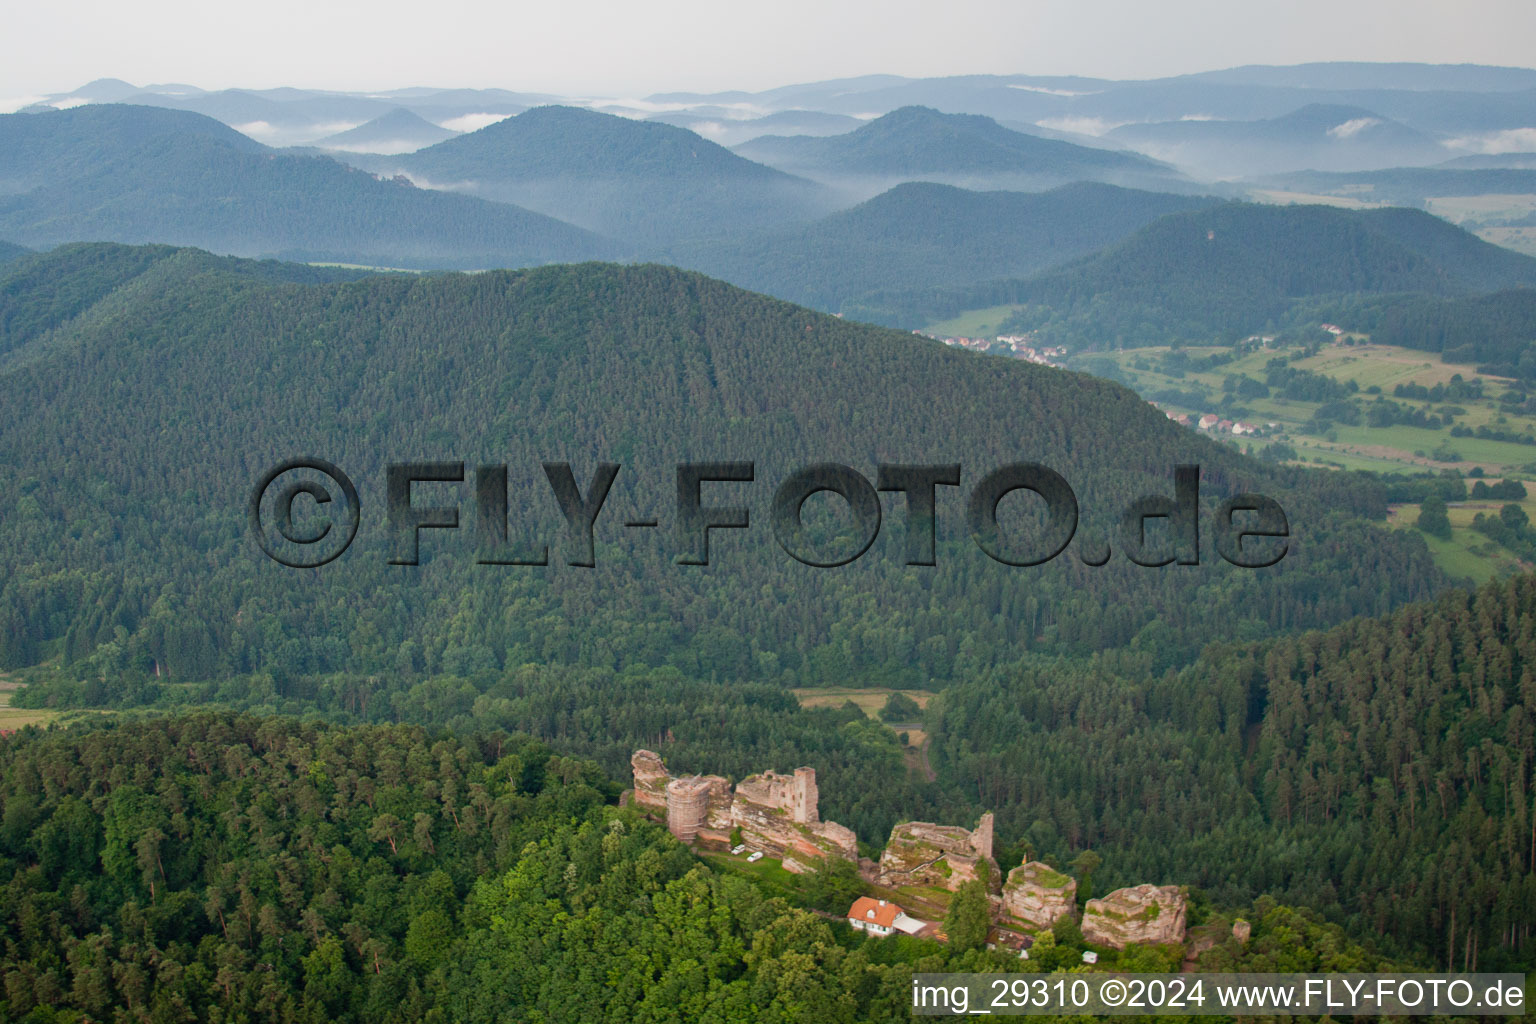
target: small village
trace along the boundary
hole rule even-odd
[[[1065,346],[1035,347],[1033,335],[999,335],[994,337],[940,336],[914,330],[917,335],[939,341],[948,346],[993,355],[1009,357],[1036,364],[1062,369],[1067,368],[1061,360],[1068,354]],[[1271,422],[1262,425],[1227,419],[1214,414],[1179,413],[1163,410],[1169,419],[1183,426],[1211,433],[1226,434],[1236,437],[1255,436],[1278,433],[1282,428],[1280,423]],[[1337,337],[1344,331],[1335,325],[1325,324],[1322,329]],[[1253,336],[1250,341],[1266,343],[1273,341],[1272,337]],[[1155,402],[1150,402],[1156,407],[1162,408]]]
[[[1034,347],[1032,335],[1000,335],[992,338],[956,336],[938,336],[919,331],[913,331],[917,335],[940,341],[945,345],[988,354],[1005,356],[1040,365],[1065,368],[1059,360],[1066,355],[1067,349],[1063,346]]]
[[[1223,433],[1235,436],[1256,436],[1262,434],[1281,431],[1281,424],[1274,422],[1267,423],[1262,426],[1246,422],[1222,418],[1213,413],[1198,415],[1163,410],[1167,418],[1183,426],[1213,433]],[[1150,404],[1157,406],[1156,402]]]

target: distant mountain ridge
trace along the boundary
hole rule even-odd
[[[613,256],[619,252],[612,242],[572,225],[514,206],[415,188],[403,181],[383,181],[325,157],[278,154],[202,115],[135,106],[101,105],[44,113],[0,116],[0,184],[9,195],[0,194],[0,235],[33,247],[88,240],[194,245],[237,256],[285,255],[296,258],[410,267],[456,267],[515,266]]]
[[[343,92],[295,88],[206,90],[183,84],[137,86],[118,80],[102,80],[44,98],[39,108],[89,102],[133,102],[193,111],[217,118],[272,145],[305,145],[403,107],[434,123],[461,130],[482,127],[486,117],[507,117],[541,105],[569,103],[635,118],[650,118],[699,129],[704,136],[733,146],[756,134],[824,134],[805,119],[866,119],[914,105],[1098,136],[1126,123],[1176,122],[1183,118],[1254,121],[1278,118],[1310,103],[1361,107],[1435,137],[1520,131],[1536,124],[1536,70],[1472,65],[1389,64],[1326,62],[1286,66],[1246,66],[1140,81],[1061,75],[996,74],[916,78],[885,74],[791,84],[759,91],[731,90],[715,93],[661,93],[642,99],[579,97],[505,90],[418,87],[377,92]],[[753,120],[794,114],[788,129],[750,126]]]
[[[460,133],[436,125],[405,108],[401,107],[357,127],[317,140],[313,145],[318,148],[348,152],[387,154],[409,152],[456,137]]]
[[[353,161],[381,173],[404,173],[421,182],[493,200],[521,205],[638,246],[809,219],[832,208],[830,199],[817,185],[744,158],[685,129],[657,122],[635,120],[573,107],[540,107],[408,155]]]
[[[1158,156],[1200,176],[1226,178],[1303,169],[1347,171],[1439,162],[1450,154],[1439,143],[1420,132],[1371,111],[1357,107],[1326,104],[1309,104],[1281,117],[1250,121],[1198,120],[1126,125],[1109,132],[1109,138]]]
[[[1000,277],[1030,275],[1116,242],[1165,214],[1202,208],[1217,201],[1207,198],[1137,191],[1091,182],[1068,185],[1043,193],[973,192],[938,183],[904,183],[862,204],[797,229],[709,242],[672,251],[674,261],[745,287],[834,312],[858,297],[877,290],[967,283]]]
[[[975,188],[1026,190],[1081,180],[1102,180],[1125,183],[1178,178],[1172,170],[1138,155],[1121,151],[1095,149],[1006,129],[989,117],[966,114],[945,114],[927,107],[901,107],[846,134],[830,136],[767,136],[735,147],[737,153],[782,169],[833,184],[880,190],[900,181],[924,180]]]

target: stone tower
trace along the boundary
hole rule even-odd
[[[972,832],[971,843],[977,857],[984,859],[989,859],[993,857],[994,832],[994,820],[992,812],[986,812],[981,817],[976,829]]]
[[[793,802],[791,810],[793,821],[802,824],[811,824],[819,822],[818,804],[819,798],[815,769],[807,767],[800,767],[795,770],[794,779]]]
[[[685,843],[692,843],[706,819],[712,780],[697,776],[688,778],[673,779],[666,787],[667,828],[676,838]]]

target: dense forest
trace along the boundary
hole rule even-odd
[[[851,826],[872,855],[900,819],[970,822],[983,810],[995,811],[1003,859],[1040,856],[1065,865],[1087,849],[1103,858],[1093,882],[1099,892],[1152,879],[1200,885],[1220,905],[1239,906],[1265,893],[1321,912],[1354,933],[1429,963],[1502,969],[1529,963],[1536,904],[1535,794],[1531,793],[1531,622],[1536,621],[1536,578],[1520,577],[1378,618],[1255,644],[1216,644],[1188,667],[1159,671],[1145,646],[1083,659],[1027,657],[949,683],[922,716],[932,735],[933,782],[907,771],[896,735],[852,706],[802,710],[792,695],[773,684],[720,684],[672,669],[620,673],[541,666],[455,677],[403,674],[320,676],[280,686],[269,675],[181,687],[143,682],[127,692],[102,681],[33,683],[27,702],[180,712],[204,703],[271,713],[319,713],[338,721],[427,723],[463,734],[493,729],[529,733],[566,751],[594,758],[614,778],[624,778],[634,747],[659,749],[677,769],[730,775],[808,764],[818,770],[824,817]]]
[[[408,726],[329,728],[282,718],[200,714],[0,738],[0,1021],[366,1021],[521,1020],[858,1022],[908,1020],[911,976],[918,971],[1040,972],[1056,959],[1075,961],[1083,943],[1075,928],[1062,929],[1061,957],[1025,961],[958,942],[869,938],[737,875],[715,873],[658,826],[611,805],[617,789],[594,765],[505,733],[450,736]],[[1256,925],[1250,944],[1218,943],[1201,964],[1225,970],[1383,969],[1391,964],[1308,913],[1265,900],[1239,907]],[[1161,950],[1132,948],[1118,957],[1128,969],[1166,970],[1172,966]]]
[[[1404,209],[1350,211],[1320,206],[1274,206],[1229,202],[1201,210],[1170,214],[1097,253],[1029,278],[871,294],[844,308],[845,314],[878,323],[917,326],[968,309],[1007,303],[1027,305],[1008,329],[1040,331],[1049,340],[1100,348],[1203,339],[1231,340],[1281,324],[1297,309],[1350,296],[1414,293],[1448,298],[1536,284],[1536,259],[1495,246],[1426,212]]]
[[[381,275],[237,260],[169,247],[86,245],[19,257],[0,270],[0,494],[10,496],[0,540],[0,667],[26,682],[16,706],[112,710],[92,727],[0,741],[0,848],[9,872],[5,1011],[15,1019],[133,1004],[155,1019],[443,1019],[485,1016],[489,1007],[604,1005],[608,1019],[715,1013],[725,1018],[878,1020],[904,1011],[905,979],[917,964],[983,966],[988,954],[955,946],[869,946],[810,912],[833,907],[831,881],[784,893],[703,869],[663,833],[611,807],[635,746],[660,750],[678,770],[728,774],[816,767],[825,817],[853,827],[870,855],[900,819],[966,822],[994,810],[1004,868],[1032,855],[1066,868],[1092,850],[1096,891],[1147,881],[1194,885],[1200,914],[1252,913],[1273,941],[1211,952],[1222,963],[1526,965],[1536,900],[1527,690],[1536,584],[1526,577],[1471,593],[1445,590],[1419,533],[1378,527],[1390,491],[1372,476],[1281,468],[1181,429],[1119,385],[835,319],[668,267],[591,265],[469,275]],[[863,559],[831,571],[788,559],[766,527],[771,490],[792,469],[815,463],[960,462],[966,486],[997,465],[1033,459],[1061,471],[1078,496],[1082,545],[1042,567],[1021,570],[987,558],[965,534],[957,497],[940,493],[934,566],[907,565],[905,502],[888,501],[883,531]],[[408,458],[508,465],[509,535],[549,544],[549,566],[477,565],[474,533],[423,532],[420,565],[389,565],[382,467]],[[1288,512],[1291,551],[1276,567],[1244,571],[1219,560],[1205,519],[1198,566],[1132,566],[1115,519],[1140,494],[1172,494],[1175,464],[1199,463],[1202,512],[1238,491],[1272,495]],[[273,462],[311,452],[345,467],[363,491],[362,530],[345,556],[319,570],[290,570],[265,559],[246,532],[250,487]],[[757,529],[712,535],[709,567],[676,565],[675,462],[753,459],[753,484],[716,484],[709,503],[745,503]],[[788,689],[856,683],[931,690],[921,771],[895,731],[850,705],[806,710]],[[540,463],[568,460],[583,490],[600,460],[622,464],[594,538],[595,568],[581,568]],[[847,545],[849,525],[824,506],[806,516],[815,545]],[[1025,506],[1002,516],[1015,541],[1037,524]],[[666,527],[638,537],[618,524],[649,513]],[[1095,569],[1081,555],[1099,541],[1123,556]],[[424,501],[472,501],[439,483]]]
[[[613,669],[670,665],[690,674],[795,684],[854,678],[908,684],[966,676],[1028,650],[1077,654],[1133,643],[1173,665],[1218,636],[1255,638],[1425,598],[1445,583],[1418,537],[1373,526],[1386,509],[1379,482],[1265,465],[1179,428],[1123,387],[1081,375],[953,351],[927,340],[841,321],[667,268],[586,265],[527,272],[291,284],[265,264],[242,272],[198,252],[85,246],[13,261],[0,281],[0,398],[11,412],[0,425],[0,493],[14,496],[0,547],[0,669],[57,661],[116,687],[268,672],[279,682],[336,671],[465,674],[546,662]],[[1237,569],[1216,555],[1213,530],[1202,529],[1201,564],[1144,569],[1121,557],[1094,569],[1074,549],[1035,569],[1001,565],[968,538],[963,492],[994,468],[1023,460],[1042,462],[1067,478],[1080,508],[1079,540],[1127,551],[1116,519],[1141,494],[1172,494],[1175,464],[1199,464],[1204,517],[1236,491],[1264,492],[1283,506],[1292,532],[1285,557],[1270,569]],[[822,460],[851,464],[873,479],[879,462],[960,462],[963,487],[939,489],[937,566],[906,565],[905,503],[888,498],[886,526],[867,555],[840,570],[810,569],[780,551],[767,524],[771,493],[791,470]],[[509,465],[511,536],[551,544],[554,564],[538,568],[477,565],[471,501],[460,492],[465,530],[423,534],[421,566],[393,566],[382,492],[385,463],[426,458]],[[363,529],[345,556],[317,571],[291,571],[263,557],[246,529],[249,492],[268,465],[312,453],[341,465],[363,488]],[[714,533],[708,568],[676,565],[675,464],[700,458],[756,461],[756,484],[713,484],[706,501],[745,500],[756,529]],[[576,569],[541,462],[570,461],[583,487],[599,460],[622,464],[596,532],[596,569]],[[1039,548],[1024,496],[1003,503],[1003,523],[1020,558]],[[835,504],[818,522],[828,548],[847,543]],[[618,525],[642,515],[664,516],[662,530],[640,534]]]
[[[1199,883],[1232,900],[1259,890],[1326,911],[1363,932],[1392,938],[1447,965],[1528,963],[1536,914],[1536,794],[1530,790],[1533,744],[1530,706],[1536,698],[1536,577],[1522,576],[1469,593],[1454,591],[1433,604],[1263,644],[1216,645],[1183,671],[1155,673],[1133,653],[1109,654],[1087,664],[1028,665],[985,673],[948,687],[929,714],[940,775],[986,807],[999,807],[999,831],[1022,835],[1036,848],[1060,852],[1090,847],[1105,853],[1104,884],[1194,869]]]
[[[1524,131],[1536,70],[1315,64],[1232,70],[1149,83],[977,74],[930,81],[878,75],[764,91],[577,100],[477,89],[358,94],[93,83],[0,119],[0,1024],[752,1022],[838,1024],[909,1021],[916,973],[1528,971],[1536,962],[1536,572],[1475,586],[1436,568],[1495,550],[1536,566],[1528,484],[1481,468],[1389,476],[1303,467],[1299,440],[1189,431],[1120,382],[1166,373],[1146,398],[1255,421],[1254,402],[1317,405],[1299,431],[1333,440],[1358,423],[1536,445],[1499,413],[1536,412],[1536,261],[1430,215],[1431,208],[1505,231],[1536,219],[1517,199],[1536,188],[1520,153],[1350,174],[1285,170],[1432,161]],[[626,790],[636,747],[658,752],[674,774],[815,771],[819,816],[854,830],[860,859],[792,860],[684,846]],[[1518,384],[1452,376],[1336,379],[1279,354],[1222,366],[1326,322]],[[969,826],[995,827],[995,859],[953,890],[874,877],[898,822]],[[1111,948],[1084,937],[1086,901],[1141,882],[1182,887],[1190,927],[1184,942]],[[1034,859],[1076,882],[1076,909],[1017,950],[991,948],[996,875]],[[966,333],[1028,334],[1097,376],[949,347],[921,334],[965,312]],[[988,473],[1022,463],[1045,465],[1071,490],[1070,527],[1049,538],[1044,483],[987,496]],[[846,922],[857,895],[891,896],[942,930],[877,939]],[[868,486],[844,496],[779,491],[797,470],[834,463]],[[1271,188],[1419,207],[1379,209],[1245,203]],[[356,541],[312,569],[268,557],[351,532]],[[311,467],[263,491],[271,466],[303,457]],[[1165,344],[1168,354],[1119,359],[1104,349]],[[1251,544],[1284,556],[1244,569]],[[1450,441],[1420,461],[1459,462]],[[383,142],[400,155],[337,152]],[[958,859],[921,865],[952,879]]]
[[[1479,364],[1479,372],[1536,380],[1536,290],[1521,287],[1473,297],[1449,298],[1419,295],[1386,297],[1340,304],[1335,315],[1355,329],[1370,334],[1372,341],[1440,353],[1445,362]]]

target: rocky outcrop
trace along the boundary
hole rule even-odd
[[[660,756],[652,751],[641,749],[632,754],[631,762],[634,785],[632,801],[638,806],[649,811],[666,813],[666,788],[671,779]]]
[[[1075,916],[1077,883],[1074,879],[1038,861],[1031,861],[1013,869],[1009,874],[1002,890],[1003,910],[1028,929],[1035,930],[1049,928],[1060,918]]]
[[[876,877],[879,884],[891,887],[912,886],[956,890],[966,882],[982,878],[993,891],[997,890],[1001,873],[992,855],[992,813],[985,813],[974,832],[961,827],[921,822],[902,822],[893,829],[880,860]]]
[[[1232,931],[1233,938],[1240,943],[1246,944],[1251,935],[1252,927],[1250,923],[1243,919],[1238,919],[1233,922]]]
[[[1182,943],[1185,937],[1187,902],[1183,890],[1175,886],[1156,886],[1145,884],[1113,891],[1101,899],[1091,899],[1086,905],[1082,923],[1083,936],[1090,942],[1121,950],[1131,943],[1140,944]]]
[[[709,775],[672,778],[658,754],[640,749],[631,758],[634,779],[634,804],[664,817],[671,832],[682,841],[720,848],[732,845],[732,833],[740,829],[740,841],[750,850],[780,858],[790,870],[804,871],[823,857],[834,856],[858,861],[856,834],[838,823],[820,821],[815,770],[802,767],[788,776],[769,771],[745,779],[733,789],[724,777]]]

